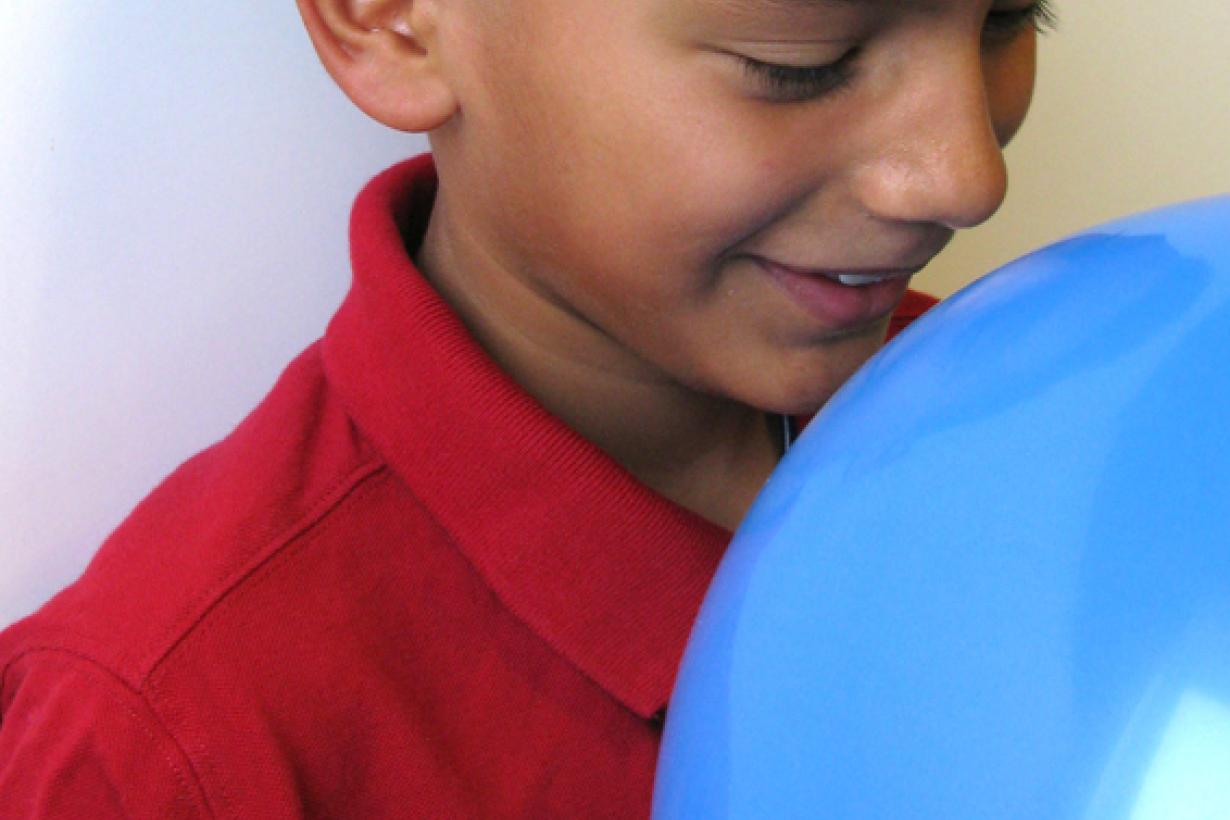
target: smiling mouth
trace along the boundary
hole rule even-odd
[[[798,306],[829,330],[843,330],[865,326],[890,314],[907,290],[910,278],[922,267],[901,267],[834,269],[802,268],[784,265],[761,258],[754,259],[772,282]]]
[[[772,265],[799,276],[826,279],[847,287],[864,287],[894,280],[913,277],[924,265],[896,268],[871,268],[846,270],[801,268],[772,261]]]

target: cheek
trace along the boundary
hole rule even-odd
[[[647,302],[654,293],[669,300],[704,299],[721,279],[719,262],[723,253],[772,221],[791,202],[786,180],[799,180],[790,139],[762,113],[741,102],[730,89],[716,85],[711,72],[672,64],[667,71],[654,54],[631,50],[601,56],[595,46],[566,61],[523,50],[508,55],[484,77],[483,133],[496,135],[472,159],[484,166],[487,191],[501,190],[490,199],[515,203],[519,211],[517,245],[526,258],[579,278],[590,289],[604,290],[617,278],[627,299]],[[615,77],[608,69],[611,63],[623,66]]]
[[[1005,146],[1015,135],[1023,123],[1031,103],[1035,81],[1037,41],[1036,35],[1023,38],[1003,54],[988,62],[987,73],[987,90],[993,124],[1000,143]]]
[[[764,133],[763,125],[734,102],[719,94],[693,95],[691,99],[663,96],[660,102],[641,108],[634,132],[626,132],[625,161],[637,167],[618,190],[627,194],[625,216],[641,240],[658,251],[679,254],[679,262],[695,266],[706,260],[712,264],[735,246],[774,222],[790,205],[803,175],[798,167],[802,152],[791,152],[781,133]]]
[[[765,144],[748,144],[728,117],[696,103],[661,98],[651,101],[623,100],[590,118],[592,150],[578,160],[581,166],[570,182],[572,199],[587,200],[587,233],[596,241],[633,264],[646,265],[645,273],[670,278],[668,287],[691,288],[704,285],[704,269],[759,225],[774,210],[765,187]]]

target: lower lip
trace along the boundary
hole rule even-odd
[[[775,283],[806,311],[833,330],[844,330],[867,324],[886,316],[894,310],[908,288],[911,276],[905,273],[863,286],[847,286],[821,275],[800,273],[762,259],[755,260]]]

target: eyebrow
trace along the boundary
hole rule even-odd
[[[810,15],[809,19],[816,19],[813,15],[822,14],[856,13],[862,10],[890,7],[900,9],[935,3],[940,0],[707,0],[708,7],[714,11],[752,20],[762,19],[764,15]]]
[[[900,5],[916,5],[919,0],[722,0],[726,5],[748,9],[771,10],[776,8],[785,9],[814,9],[826,7],[844,8],[864,6],[881,6],[893,3]]]
[[[826,8],[846,8],[873,5],[883,5],[887,0],[716,0],[720,5],[724,5],[733,10],[746,11],[798,11],[802,10],[813,11]]]
[[[826,6],[850,6],[874,4],[880,4],[884,0],[732,0],[739,5],[769,7],[778,6],[794,8],[801,7],[812,8]]]

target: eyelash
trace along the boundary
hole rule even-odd
[[[1029,28],[1042,35],[1054,29],[1058,22],[1057,14],[1050,0],[1037,0],[1029,6],[1016,10],[990,13],[985,24],[984,31],[988,37],[1008,39]]]
[[[861,50],[856,47],[843,54],[837,61],[822,66],[792,66],[769,63],[744,56],[738,55],[746,73],[765,89],[774,101],[799,102],[830,95],[845,88],[854,77],[854,63]],[[1007,42],[1030,28],[1039,33],[1044,33],[1054,29],[1057,23],[1057,15],[1050,0],[1037,0],[1023,9],[990,13],[984,26],[984,36],[993,43]]]
[[[832,94],[847,85],[854,75],[853,64],[861,49],[855,48],[848,51],[835,62],[819,66],[790,66],[764,62],[743,56],[739,57],[747,74],[764,87],[774,100],[791,101],[800,101]]]

